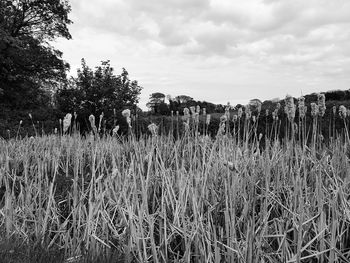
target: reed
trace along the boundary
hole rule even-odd
[[[184,121],[188,128],[182,135],[176,127],[177,140],[173,138],[174,133],[160,134],[157,124],[150,124],[148,133],[136,138],[131,131],[128,137],[112,135],[82,137],[75,133],[69,136],[46,135],[14,140],[0,140],[0,231],[0,248],[14,240],[27,248],[36,243],[46,251],[60,251],[67,262],[83,262],[89,258],[98,258],[102,255],[114,262],[118,260],[125,262],[344,262],[350,258],[350,171],[347,115],[342,115],[345,127],[342,133],[329,143],[317,139],[317,121],[314,125],[311,149],[307,143],[305,123],[301,115],[297,121],[298,130],[303,135],[295,137],[292,129],[288,140],[279,140],[278,110],[274,112],[274,121],[269,134],[265,134],[264,147],[260,145],[263,135],[257,134],[256,127],[260,114],[256,114],[246,107],[244,117],[240,111],[235,119],[237,126],[232,130],[225,128],[231,120],[225,114],[221,121],[222,131],[213,139],[207,136],[198,134],[197,109],[191,123],[188,109]],[[294,107],[286,112],[291,116],[289,128],[294,127]],[[0,249],[0,256],[9,257],[10,251]]]

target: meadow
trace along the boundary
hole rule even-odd
[[[211,136],[205,131],[210,119],[200,124],[198,117],[201,111],[194,109],[185,113],[180,125],[185,127],[180,133],[175,124],[171,128],[180,135],[174,138],[173,133],[160,133],[155,125],[149,125],[149,132],[136,137],[131,125],[127,136],[92,133],[85,138],[77,133],[47,135],[4,140],[0,140],[0,256],[6,262],[289,262],[350,262],[350,160],[348,124],[350,119],[345,108],[336,109],[333,116],[342,120],[344,125],[341,130],[330,129],[329,138],[324,138],[320,124],[322,120],[322,103],[312,105],[313,122],[311,128],[305,125],[303,114],[305,108],[299,107],[298,118],[294,117],[297,107],[287,100],[285,110],[275,111],[273,123],[266,128],[266,133],[257,133],[260,112],[250,112],[248,108],[235,117],[226,114],[221,117],[218,133]],[[287,114],[289,122],[283,127],[279,126],[278,114]],[[282,140],[278,135],[282,128],[285,135]]]

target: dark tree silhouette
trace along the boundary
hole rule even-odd
[[[58,37],[71,38],[67,26],[71,22],[68,18],[70,7],[67,1],[53,0],[19,0],[7,1],[1,0],[0,6],[0,105],[13,108],[31,108],[48,102],[48,90],[51,90],[66,79],[66,70],[70,67],[61,58],[62,53],[50,46],[49,41]]]
[[[121,74],[116,76],[113,69],[110,65],[110,61],[102,61],[100,66],[96,67],[94,71],[88,67],[84,59],[82,59],[82,67],[78,70],[76,78],[72,78],[66,86],[58,90],[56,97],[56,102],[59,109],[64,112],[77,112],[78,116],[80,116],[82,123],[87,123],[88,115],[93,114],[98,117],[103,111],[104,117],[110,125],[113,123],[112,117],[115,111],[120,118],[120,113],[125,107],[135,111],[137,109],[136,105],[138,102],[142,87],[139,86],[137,81],[130,81],[128,72],[123,68]]]

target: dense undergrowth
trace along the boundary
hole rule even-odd
[[[292,117],[285,127],[281,127],[275,122],[265,134],[258,134],[256,129],[259,116],[253,120],[247,111],[246,117],[239,119],[243,124],[229,128],[228,119],[223,116],[216,139],[199,133],[195,114],[187,116],[185,129],[177,139],[169,135],[158,135],[154,126],[151,135],[144,134],[136,139],[131,130],[127,137],[92,135],[84,138],[77,134],[65,135],[51,135],[13,140],[0,140],[0,256],[8,262],[43,262],[39,255],[53,258],[50,262],[250,262],[348,262],[350,257],[350,183],[349,138],[347,130],[347,116],[342,116],[345,125],[342,131],[333,131],[327,141],[323,139],[317,115],[312,127],[304,127],[302,118],[296,121]],[[286,137],[280,141],[278,134],[284,128]]]

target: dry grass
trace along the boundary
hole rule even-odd
[[[244,129],[244,134],[238,138],[236,129],[230,134],[219,134],[215,139],[188,132],[177,141],[168,136],[143,137],[137,140],[131,135],[125,139],[106,136],[102,138],[71,136],[46,136],[20,140],[0,141],[0,229],[2,233],[0,243],[0,254],[9,256],[11,248],[7,245],[16,240],[18,246],[30,247],[35,244],[45,251],[58,251],[62,262],[79,262],[103,255],[114,262],[241,262],[347,262],[350,257],[350,169],[348,143],[344,135],[325,143],[315,139],[310,147],[297,141],[293,131],[284,142],[267,138],[259,139],[254,124],[248,120]],[[272,129],[272,138],[277,137]],[[259,145],[264,139],[264,148]]]

